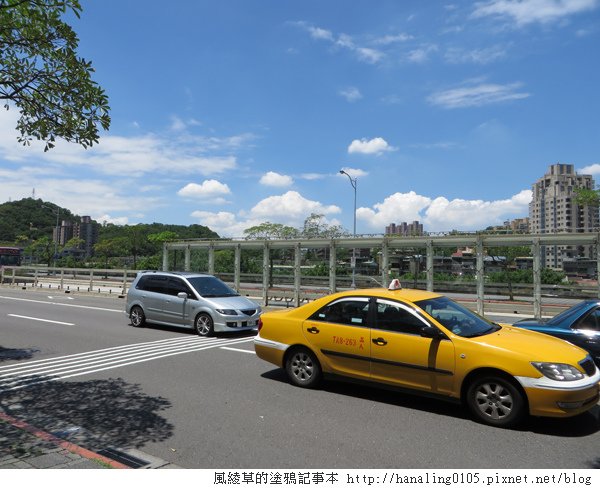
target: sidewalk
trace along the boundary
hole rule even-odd
[[[113,453],[117,458],[112,458],[84,448],[61,438],[30,425],[3,412],[0,412],[0,469],[113,469],[154,468],[175,469],[180,467],[137,451],[122,452],[117,450]]]

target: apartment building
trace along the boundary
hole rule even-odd
[[[423,225],[418,221],[414,221],[410,224],[403,222],[398,225],[392,223],[385,228],[385,234],[388,235],[413,236],[421,236],[424,234]]]
[[[595,188],[594,180],[591,175],[581,175],[576,173],[573,165],[556,163],[550,166],[548,172],[532,186],[533,197],[529,207],[529,220],[530,232],[534,234],[553,233],[580,233],[598,230],[599,223],[598,206],[581,206],[577,204],[575,191],[580,188],[591,189]],[[590,257],[593,251],[590,246],[543,246],[542,253],[545,267],[563,270],[563,261],[581,257]]]
[[[75,223],[65,220],[62,221],[58,228],[53,228],[53,240],[57,242],[59,245],[63,246],[72,238],[78,238],[83,241],[80,248],[85,251],[85,256],[89,256],[93,255],[93,246],[98,240],[98,231],[99,225],[92,220],[90,216],[82,216],[80,222]]]

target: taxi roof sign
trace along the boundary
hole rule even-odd
[[[396,278],[391,281],[388,287],[388,290],[398,290],[402,289],[401,283],[400,283],[399,279]]]

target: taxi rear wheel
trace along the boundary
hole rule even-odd
[[[475,418],[489,425],[500,427],[509,427],[514,426],[520,422],[524,416],[526,411],[526,404],[523,396],[513,382],[507,378],[502,376],[491,375],[478,378],[469,386],[466,397],[466,401],[469,408]]]
[[[294,385],[306,388],[314,388],[320,383],[322,371],[318,360],[313,352],[305,348],[296,348],[287,356],[286,363],[286,372],[290,380]]]

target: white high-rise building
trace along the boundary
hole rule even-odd
[[[599,227],[598,206],[577,205],[575,191],[580,188],[589,189],[595,189],[594,180],[591,175],[580,175],[575,172],[573,165],[558,163],[550,166],[549,171],[532,186],[533,196],[529,211],[530,223],[530,230],[531,234],[556,233],[578,233],[598,231]],[[545,268],[562,269],[564,259],[580,257],[590,257],[592,252],[591,246],[542,246],[543,262]]]

